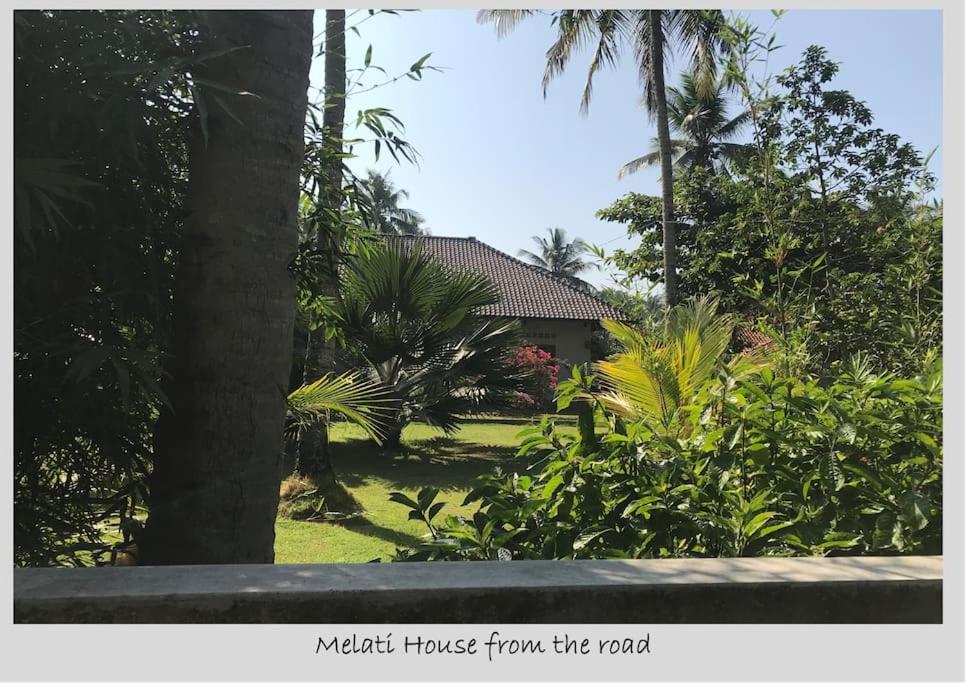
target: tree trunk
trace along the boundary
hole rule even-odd
[[[388,429],[381,443],[380,450],[387,451],[393,451],[398,450],[401,446],[401,435],[405,425],[401,423],[393,423]]]
[[[676,226],[674,218],[672,161],[672,151],[668,120],[663,58],[664,40],[661,18],[663,10],[649,10],[649,31],[652,86],[654,90],[654,106],[656,115],[661,167],[663,248],[665,287],[665,304],[667,308],[673,307],[678,301],[678,294],[676,264]]]
[[[345,10],[326,10],[325,49],[325,106],[323,114],[323,139],[328,149],[325,159],[319,201],[336,215],[342,204],[342,158],[344,130],[346,77]],[[296,472],[317,480],[319,484],[335,485],[335,476],[330,457],[327,419],[305,430],[300,436]],[[304,382],[311,382],[335,370],[335,343],[325,341],[321,328],[309,335],[304,366]],[[319,222],[315,248],[329,255],[326,260],[332,281],[327,296],[332,297],[337,295],[336,273],[338,268],[341,231],[335,226]]]
[[[172,409],[163,411],[158,423],[149,517],[139,546],[146,564],[269,563],[274,560],[274,539],[295,307],[295,281],[288,269],[297,249],[297,207],[312,35],[312,11],[207,11],[208,50],[222,55],[210,59],[194,73],[219,87],[199,86],[207,121],[191,152],[188,217],[179,268],[174,334],[166,388]],[[227,94],[225,87],[254,94]]]

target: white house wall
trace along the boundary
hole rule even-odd
[[[522,337],[531,344],[552,350],[555,356],[561,360],[565,366],[589,362],[591,358],[591,350],[590,346],[592,333],[595,323],[591,321],[556,319],[522,319]]]

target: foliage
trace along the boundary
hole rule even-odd
[[[387,174],[383,174],[370,170],[367,177],[362,184],[362,190],[367,209],[365,215],[375,232],[383,234],[416,235],[423,233],[421,227],[425,219],[417,211],[399,206],[400,199],[409,199],[408,191],[401,189],[396,189]]]
[[[722,370],[733,378],[742,377],[766,364],[768,359],[760,355],[748,354],[733,356],[722,368],[722,357],[731,342],[735,322],[730,315],[717,315],[717,302],[706,297],[672,309],[665,320],[664,334],[659,337],[642,334],[633,328],[613,321],[603,321],[604,326],[624,348],[623,352],[596,364],[602,386],[597,398],[607,410],[626,419],[645,421],[655,433],[676,435],[689,426],[684,420],[683,411],[693,403],[697,394],[706,384],[716,370]]]
[[[109,552],[101,533],[105,519],[121,517],[122,527],[147,494],[145,483],[151,456],[153,424],[162,401],[159,362],[168,338],[172,291],[185,204],[188,141],[193,109],[192,65],[208,56],[198,51],[200,30],[190,12],[120,11],[20,11],[14,21],[15,60],[14,277],[14,388],[17,411],[14,440],[14,560],[18,565],[86,564]]]
[[[520,386],[520,380],[509,362],[509,351],[518,344],[518,323],[499,319],[485,320],[474,314],[475,309],[497,302],[498,293],[487,277],[470,271],[452,271],[414,245],[391,239],[354,260],[344,273],[337,310],[351,350],[399,403],[385,443],[396,447],[402,427],[411,420],[420,420],[450,432],[458,426],[460,415],[506,407]]]
[[[302,385],[288,395],[288,432],[292,435],[323,420],[327,421],[329,413],[336,413],[362,428],[370,438],[379,442],[385,431],[385,424],[392,414],[395,402],[380,384],[355,373],[345,373],[338,376],[327,375],[307,384]]]
[[[694,74],[685,72],[681,77],[681,87],[667,87],[669,128],[671,132],[684,136],[671,139],[672,150],[675,155],[674,166],[682,171],[699,167],[712,171],[727,169],[730,162],[737,161],[748,152],[748,145],[732,141],[748,122],[749,114],[745,110],[733,117],[728,116],[727,86],[724,78],[720,77],[714,80],[711,89],[702,89],[699,85],[699,77]],[[618,173],[619,178],[660,162],[659,144],[655,139],[650,152],[625,164]]]
[[[589,44],[593,46],[581,102],[581,111],[586,113],[592,98],[594,77],[604,68],[616,66],[625,49],[633,53],[643,92],[642,99],[648,111],[654,112],[654,86],[649,66],[652,60],[650,34],[650,11],[630,9],[560,10],[549,13],[551,25],[556,32],[556,38],[548,50],[543,82],[545,95],[551,81],[563,73],[573,56]],[[701,88],[706,88],[709,77],[713,77],[716,69],[715,55],[721,45],[717,28],[723,24],[723,13],[718,10],[659,10],[663,43],[673,46],[689,56],[692,68],[698,75]],[[540,12],[533,10],[480,10],[477,17],[479,23],[494,23],[498,37],[506,35],[525,19]]]
[[[551,418],[524,433],[519,455],[526,465],[525,472],[485,474],[464,502],[480,501],[481,509],[470,518],[437,515],[431,491],[405,503],[431,527],[432,538],[415,549],[399,551],[397,559],[527,559],[703,557],[774,555],[941,553],[942,518],[941,367],[935,362],[926,374],[908,380],[874,372],[867,358],[859,356],[835,366],[833,375],[818,380],[781,376],[769,368],[739,376],[721,362],[678,411],[680,428],[670,431],[646,409],[633,418],[607,410],[612,401],[592,390],[593,378],[578,372],[560,388],[561,401],[582,400],[581,432],[575,437],[561,434]],[[624,358],[636,358],[632,348]]]
[[[589,253],[589,246],[580,237],[572,241],[567,240],[566,231],[560,228],[549,228],[547,238],[536,236],[532,238],[537,247],[537,253],[526,250],[519,250],[518,255],[534,266],[548,271],[567,280],[582,289],[590,288],[588,284],[579,279],[580,273],[595,267],[593,263],[586,261],[583,257]]]
[[[536,410],[546,410],[552,407],[555,392],[557,385],[557,378],[560,368],[559,361],[548,352],[535,346],[525,344],[515,350],[512,355],[512,364],[516,372],[524,377],[524,390],[518,394],[516,403],[521,407]]]
[[[210,113],[223,108],[237,88],[199,80],[197,65],[216,55],[204,52],[205,26],[196,13],[187,11],[21,11],[14,16],[15,79],[14,388],[17,406],[15,433],[15,563],[37,565],[95,563],[110,550],[109,522],[127,529],[147,495],[157,409],[167,400],[160,390],[161,364],[168,349],[172,296],[182,242],[189,142],[206,144]],[[350,173],[342,208],[318,200],[321,168],[331,155],[316,114],[323,109],[316,103],[307,116],[302,239],[292,269],[299,283],[301,322],[331,337],[337,334],[326,294],[339,266],[314,238],[321,229],[350,253],[364,247],[364,201]],[[414,150],[400,137],[401,123],[385,108],[359,111],[357,126],[367,134],[346,141],[349,156],[356,145],[377,144],[397,158],[415,159]],[[423,57],[404,74],[418,79],[430,67]],[[295,380],[290,389],[303,383],[300,370]],[[203,99],[197,86],[206,85]]]
[[[598,296],[626,316],[625,320],[632,321],[636,329],[657,332],[664,318],[664,309],[661,301],[649,291],[634,291],[623,286],[613,287],[602,287],[596,292]],[[591,340],[591,360],[605,359],[620,350],[620,346],[616,339],[604,328],[593,330]],[[600,258],[605,261],[611,258],[601,251]]]
[[[838,68],[819,48],[808,48],[802,60],[774,80],[751,78],[746,70],[774,49],[772,40],[739,23],[730,37],[733,53],[725,74],[735,84],[748,111],[753,140],[750,153],[725,176],[699,168],[680,175],[675,186],[681,292],[689,297],[716,291],[725,310],[740,315],[779,340],[786,368],[828,373],[832,364],[865,350],[878,369],[904,374],[921,372],[941,342],[941,208],[924,203],[933,183],[923,161],[909,145],[873,126],[871,112],[848,93],[830,87]],[[623,224],[642,241],[635,250],[614,252],[612,262],[632,277],[662,280],[661,199],[631,193],[597,214],[603,220]]]

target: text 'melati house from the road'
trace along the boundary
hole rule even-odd
[[[473,271],[487,275],[500,292],[501,299],[498,303],[482,308],[478,313],[485,316],[519,319],[522,326],[522,336],[526,341],[547,351],[568,365],[591,361],[591,338],[601,319],[624,320],[626,316],[599,298],[578,288],[565,279],[506,254],[472,237],[421,236],[395,236],[388,239],[418,246],[423,252],[436,258],[452,269]]]

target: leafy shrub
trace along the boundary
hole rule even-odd
[[[781,376],[769,368],[744,373],[719,358],[711,373],[668,413],[651,414],[652,395],[631,391],[635,382],[641,390],[663,371],[657,363],[650,378],[627,375],[624,387],[610,380],[604,393],[593,391],[593,376],[578,371],[558,388],[558,403],[562,408],[576,400],[581,412],[577,437],[558,432],[552,417],[524,432],[519,454],[527,463],[523,474],[498,472],[482,477],[464,503],[480,501],[480,510],[470,519],[451,517],[438,521],[434,495],[419,495],[413,511],[430,526],[433,538],[414,550],[398,552],[399,559],[505,559],[714,557],[773,555],[877,554],[931,554],[941,552],[942,516],[942,372],[936,361],[923,376],[908,379],[873,372],[867,358],[857,356],[833,366],[834,374],[822,379]],[[688,324],[650,351],[677,347],[679,361],[700,345]],[[686,362],[678,362],[678,381],[667,380],[662,397],[677,391]],[[633,348],[614,361],[624,367],[635,358]],[[654,356],[637,355],[643,367]]]

